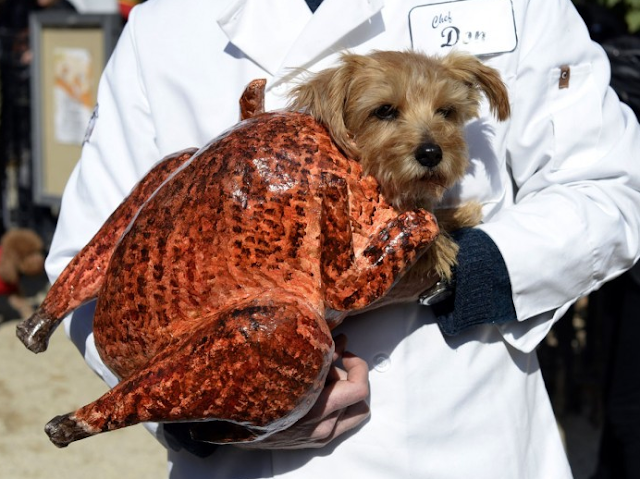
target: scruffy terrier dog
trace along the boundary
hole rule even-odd
[[[434,209],[446,191],[462,178],[469,164],[465,133],[465,123],[478,116],[483,92],[488,100],[491,112],[502,122],[509,117],[510,109],[507,91],[497,71],[470,55],[454,53],[441,57],[427,56],[418,52],[377,51],[368,55],[344,54],[338,67],[320,71],[293,90],[290,108],[308,112],[328,128],[333,139],[348,156],[360,159],[365,172],[377,178],[386,199],[401,211],[422,208],[433,211],[443,232],[412,271],[416,275],[429,270],[446,279],[451,278],[451,268],[456,264],[457,246],[446,232],[477,225],[481,220],[480,204],[474,202],[466,203],[454,209]]]

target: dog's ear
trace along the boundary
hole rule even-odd
[[[0,260],[0,279],[7,284],[12,285],[18,284],[19,280],[19,273],[18,266],[19,258],[16,252],[9,251],[3,251]]]
[[[493,68],[489,67],[473,56],[465,54],[451,53],[444,58],[443,62],[450,70],[453,75],[471,86],[480,89],[488,99],[491,111],[499,121],[505,121],[510,115],[510,107],[507,89],[500,76],[499,72]]]
[[[311,115],[328,129],[332,138],[345,154],[352,157],[357,156],[357,149],[352,139],[352,135],[346,126],[344,113],[354,66],[350,58],[356,55],[347,54],[342,57],[340,65],[334,68],[324,70],[313,75],[303,83],[296,86],[292,89],[290,95],[291,99],[287,109],[294,111],[302,111]]]
[[[0,279],[9,284],[17,284],[19,281],[22,262],[25,257],[34,257],[25,265],[30,273],[34,267],[39,269],[33,274],[38,274],[43,271],[44,263],[44,258],[43,251],[44,245],[43,241],[35,231],[25,228],[13,228],[6,232],[0,239],[0,246],[2,250],[0,257]]]
[[[43,254],[39,252],[35,252],[28,255],[21,260],[18,266],[19,272],[24,275],[29,276],[36,276],[44,273],[44,263],[45,259]]]

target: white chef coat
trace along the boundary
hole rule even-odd
[[[324,448],[298,451],[244,451],[232,446],[221,447],[206,460],[170,450],[171,478],[198,478],[326,477],[407,478],[542,479],[571,477],[534,350],[553,324],[579,296],[585,295],[631,266],[638,257],[640,186],[640,138],[637,120],[608,87],[609,69],[605,54],[590,38],[569,0],[458,0],[325,0],[313,16],[303,0],[152,0],[135,8],[100,84],[96,114],[87,143],[65,191],[59,222],[46,266],[52,280],[89,239],[142,175],[164,155],[187,147],[201,146],[239,120],[237,101],[245,85],[254,78],[268,79],[267,110],[284,106],[289,87],[309,72],[333,65],[340,50],[366,53],[373,49],[415,49],[442,54],[452,48],[428,40],[427,29],[441,22],[478,19],[478,31],[500,34],[502,39],[488,51],[476,51],[482,60],[500,70],[509,89],[513,116],[508,122],[497,123],[484,104],[482,117],[467,126],[471,164],[464,179],[443,201],[448,204],[472,198],[484,204],[485,223],[481,227],[499,247],[509,272],[518,321],[500,326],[479,325],[455,337],[443,337],[429,308],[412,304],[390,307],[349,319],[339,328],[349,336],[349,349],[369,363],[371,418],[361,427]],[[67,330],[89,364],[111,384],[116,381],[97,356],[90,331],[91,304],[66,321]],[[569,66],[569,88],[560,88],[561,67]],[[459,42],[454,48],[473,51],[474,46]]]

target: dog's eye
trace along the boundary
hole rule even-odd
[[[390,104],[386,104],[377,108],[373,113],[376,117],[382,120],[395,120],[398,116],[398,110]]]
[[[452,119],[455,115],[456,111],[454,107],[443,107],[436,110],[437,114],[441,115],[443,118],[448,119]]]

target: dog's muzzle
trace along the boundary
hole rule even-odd
[[[431,143],[422,143],[417,149],[415,153],[415,159],[423,166],[430,168],[437,166],[442,160],[442,150],[437,144]]]

